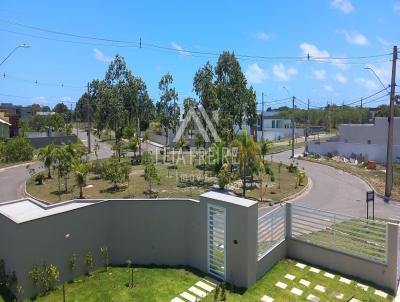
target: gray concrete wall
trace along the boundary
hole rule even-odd
[[[31,142],[34,148],[41,148],[46,146],[50,144],[60,145],[64,143],[67,144],[65,143],[73,142],[73,143],[77,142],[77,138],[75,134],[70,136],[62,136],[42,137],[30,137],[28,138]]]
[[[287,241],[283,241],[278,245],[271,251],[257,262],[257,280],[264,276],[274,265],[282,259],[286,258],[287,254]]]

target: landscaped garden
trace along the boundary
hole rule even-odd
[[[218,293],[219,298],[214,300],[215,289],[205,290],[215,286],[207,281],[203,274],[195,270],[188,268],[135,267],[133,272],[133,288],[128,286],[131,281],[131,269],[126,267],[110,267],[107,271],[102,269],[93,273],[89,276],[81,276],[71,283],[65,285],[66,301],[161,301],[170,301],[176,297],[186,301],[184,297],[187,293],[201,300],[195,293],[202,295],[207,294],[205,301],[221,301],[222,290],[220,286]],[[328,272],[322,269],[306,265],[290,259],[284,259],[277,264],[255,284],[246,290],[235,289],[227,285],[225,293],[226,301],[241,302],[266,301],[271,301],[267,297],[273,298],[273,301],[306,301],[308,297],[316,297],[320,299],[308,301],[335,301],[339,300],[346,301],[375,301],[390,301],[394,298],[385,291],[377,289],[370,284],[339,275],[334,272]],[[58,287],[46,295],[36,298],[39,302],[63,301],[63,294],[62,287]]]
[[[144,151],[140,157],[135,148],[133,152],[121,152],[122,146],[115,148],[116,156],[110,159],[97,160],[86,162],[84,152],[80,145],[68,145],[64,147],[56,147],[51,145],[41,150],[39,157],[44,163],[47,172],[36,173],[26,184],[27,192],[35,198],[53,203],[79,198],[96,199],[119,198],[196,198],[207,190],[220,188],[232,194],[241,195],[245,193],[246,197],[262,201],[277,202],[299,192],[307,186],[307,178],[303,170],[296,165],[287,166],[280,163],[275,163],[265,159],[268,149],[255,143],[251,138],[250,143],[252,147],[251,151],[242,150],[238,142],[239,150],[234,156],[228,154],[220,155],[228,149],[221,144],[216,144],[207,152],[185,152],[180,149],[176,152],[168,152],[166,159],[162,155],[156,156]],[[244,193],[243,187],[247,188]]]

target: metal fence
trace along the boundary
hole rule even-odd
[[[258,218],[258,261],[271,251],[274,247],[280,243],[285,239],[286,229],[286,206],[280,206],[272,211]]]
[[[387,223],[383,221],[371,220],[363,219],[321,210],[309,208],[293,204],[292,209],[291,226],[292,238],[300,240],[336,250],[345,253],[357,256],[382,263],[386,263],[387,259]]]

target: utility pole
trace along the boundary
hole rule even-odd
[[[360,111],[361,117],[360,116],[361,121],[361,124],[363,124],[363,98],[361,97],[360,101],[360,105],[361,113]]]
[[[291,123],[292,129],[292,153],[291,158],[294,158],[294,148],[295,132],[294,120],[295,110],[295,98],[293,95],[292,100],[292,119]]]
[[[388,135],[387,148],[386,171],[385,194],[384,198],[385,202],[388,202],[391,195],[391,193],[393,182],[393,139],[394,117],[395,90],[396,82],[396,72],[397,50],[397,46],[393,47],[392,72],[391,82],[390,97],[390,105],[388,121]]]
[[[263,119],[264,115],[264,92],[262,92],[262,104],[261,119],[261,130],[262,142],[264,139],[264,126],[263,128],[264,121],[264,117]]]
[[[310,101],[308,98],[307,103],[307,121],[305,133],[305,150],[304,152],[305,154],[308,153],[308,144],[307,146],[308,138],[309,130],[310,124],[309,126],[310,122],[310,116],[309,111],[310,105]]]
[[[91,151],[91,132],[90,134],[91,128],[91,118],[90,101],[90,85],[88,82],[87,87],[88,96],[87,103],[87,130],[88,148],[88,152],[90,155]]]

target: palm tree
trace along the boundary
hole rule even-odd
[[[83,187],[85,186],[86,182],[86,177],[88,173],[89,169],[88,164],[86,163],[75,163],[73,166],[73,172],[75,175],[76,182],[79,187],[80,191],[80,193],[79,198],[82,199],[84,198],[83,193]]]
[[[52,178],[51,177],[51,166],[53,165],[54,159],[54,152],[55,146],[52,144],[50,144],[40,150],[38,155],[40,160],[43,161],[43,162],[45,166],[48,170],[48,179]]]
[[[253,178],[254,173],[256,173],[259,167],[259,161],[260,159],[258,155],[259,153],[258,145],[254,141],[252,137],[248,135],[246,130],[243,130],[242,136],[240,137],[239,142],[240,142],[238,150],[239,165],[239,169],[240,175],[242,182],[242,194],[245,198],[246,188],[246,179],[249,175]]]
[[[272,142],[268,140],[264,140],[264,139],[259,143],[260,147],[260,152],[262,156],[262,160],[264,164],[265,162],[265,157],[270,150],[272,145]]]

